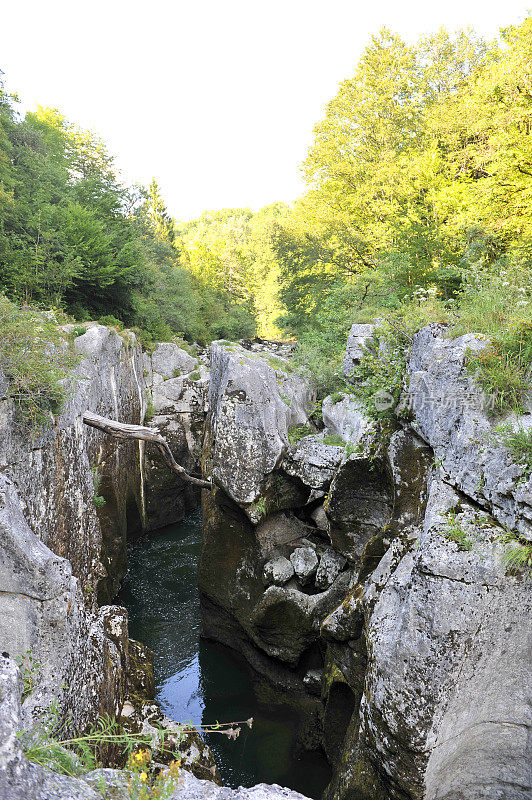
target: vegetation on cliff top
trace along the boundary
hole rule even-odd
[[[387,327],[410,335],[414,327],[430,321],[447,321],[455,334],[474,331],[489,339],[485,353],[470,356],[470,366],[485,389],[497,398],[497,410],[520,407],[532,351],[532,302],[530,272],[532,245],[532,19],[529,15],[521,25],[503,30],[499,41],[486,42],[469,30],[452,36],[443,29],[410,45],[387,29],[372,37],[351,78],[343,81],[318,125],[303,169],[309,188],[291,209],[279,203],[253,214],[249,209],[223,209],[184,224],[171,220],[155,180],[148,188],[122,186],[104,144],[93,134],[75,127],[54,110],[40,109],[21,118],[16,114],[16,99],[0,87],[0,289],[11,299],[45,306],[58,305],[80,321],[98,317],[137,327],[143,343],[179,335],[204,343],[216,338],[286,334],[298,337],[297,360],[314,374],[321,396],[345,388],[341,373],[341,358],[350,324],[381,318]],[[396,392],[396,363],[375,378]]]

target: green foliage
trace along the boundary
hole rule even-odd
[[[30,649],[25,654],[15,657],[15,660],[18,665],[22,675],[23,683],[23,688],[21,701],[23,703],[25,699],[31,695],[34,689],[36,675],[41,665],[34,658]]]
[[[37,432],[43,429],[51,420],[51,415],[60,411],[67,392],[64,382],[78,359],[66,343],[64,334],[58,326],[53,312],[44,313],[31,306],[19,307],[0,294],[0,369],[7,381],[7,395],[13,399],[16,408],[18,425],[23,429]]]
[[[493,432],[491,438],[500,444],[509,449],[514,461],[523,469],[523,480],[526,481],[532,476],[532,429],[526,429],[520,425],[515,428],[510,424],[504,424],[498,426]]]
[[[341,392],[334,392],[330,397],[331,405],[335,405],[342,401],[345,397],[345,393]]]
[[[323,437],[323,444],[331,446],[346,447],[346,444],[342,437],[336,434],[330,434]]]
[[[307,436],[312,434],[312,430],[309,424],[300,424],[296,425],[289,426],[288,431],[288,438],[291,445],[294,446],[298,441]]]
[[[152,420],[156,413],[156,411],[151,395],[148,394],[147,399],[147,406],[144,418],[144,422],[148,422]]]
[[[284,329],[299,340],[298,350],[324,384],[339,378],[339,358],[351,323],[418,315],[417,326],[430,321],[448,321],[452,335],[477,331],[488,338],[487,350],[470,354],[468,365],[488,394],[494,411],[519,410],[532,356],[532,309],[530,256],[532,252],[532,147],[529,134],[532,94],[522,89],[530,83],[530,55],[532,51],[532,16],[519,25],[503,31],[503,47],[484,42],[467,31],[452,37],[443,29],[411,46],[386,29],[373,37],[361,58],[354,76],[343,82],[315,130],[315,140],[304,165],[309,189],[288,217],[279,223],[274,244],[281,267]],[[371,395],[380,390],[389,392],[396,401],[405,361],[392,340],[391,349],[366,358],[359,379],[364,385],[360,390],[371,411]]]
[[[356,452],[356,448],[353,442],[349,441],[348,441],[345,446],[345,456],[346,460],[348,458]]]
[[[196,369],[188,375],[188,380],[193,381],[195,382],[199,380],[201,376],[199,369]]]
[[[522,539],[515,533],[511,531],[507,531],[499,538],[499,542],[505,545],[503,556],[503,561],[509,573],[514,574],[518,573],[525,568],[532,570],[532,543]]]
[[[101,482],[101,476],[100,471],[98,467],[92,467],[93,480],[94,492],[93,499],[94,505],[97,510],[101,509],[105,505],[106,501],[105,498],[99,494],[99,490]]]
[[[460,551],[472,551],[473,543],[471,539],[461,526],[456,514],[450,511],[447,515],[447,523],[443,530],[444,534],[448,540],[456,543]]]

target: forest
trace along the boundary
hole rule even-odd
[[[41,108],[20,118],[16,97],[0,89],[0,291],[17,304],[60,309],[79,322],[93,319],[137,329],[143,343],[178,337],[204,344],[216,338],[296,337],[299,361],[311,369],[323,393],[342,386],[339,364],[350,324],[379,318],[393,351],[400,352],[412,329],[430,321],[449,322],[457,333],[471,330],[488,335],[494,345],[480,366],[489,390],[519,392],[532,350],[532,310],[530,275],[532,252],[532,17],[503,31],[497,41],[485,41],[470,30],[451,34],[442,29],[412,45],[385,28],[371,38],[352,75],[342,82],[314,130],[314,141],[302,166],[308,190],[290,206],[278,202],[257,212],[245,208],[209,211],[186,223],[171,219],[155,179],[149,187],[123,186],[104,143],[93,133],[79,129],[55,110]],[[381,365],[377,383],[393,384],[395,362]],[[375,390],[374,371],[364,377]]]

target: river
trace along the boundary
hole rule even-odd
[[[165,714],[178,721],[208,724],[255,718],[252,730],[244,726],[238,740],[232,741],[217,733],[205,737],[212,750],[225,785],[248,787],[260,782],[275,783],[297,790],[312,798],[320,798],[331,773],[325,759],[320,753],[297,752],[294,744],[297,719],[295,712],[283,706],[261,704],[254,691],[250,668],[235,652],[221,645],[200,639],[200,605],[197,584],[197,567],[201,543],[201,516],[199,511],[181,523],[161,530],[132,544],[128,551],[128,573],[117,600],[129,610],[129,636],[141,641],[153,650],[157,698]]]

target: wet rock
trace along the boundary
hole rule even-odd
[[[289,581],[294,575],[294,568],[291,562],[286,558],[280,555],[279,557],[267,562],[264,567],[263,576],[266,583],[270,584],[283,585]]]
[[[321,690],[323,674],[323,670],[319,669],[312,669],[307,671],[303,679],[303,682],[308,691],[312,694],[316,696],[321,696]]]
[[[358,324],[356,323],[352,325],[348,338],[347,345],[343,361],[343,366],[344,376],[349,379],[352,374],[354,366],[360,363],[365,348],[370,344],[376,325],[372,324]]]
[[[308,583],[316,573],[318,566],[318,558],[314,549],[310,547],[296,548],[290,556],[290,561],[294,569],[296,575],[302,584]]]
[[[321,557],[316,574],[316,587],[323,589],[331,585],[347,563],[346,558],[331,550],[327,550]]]

